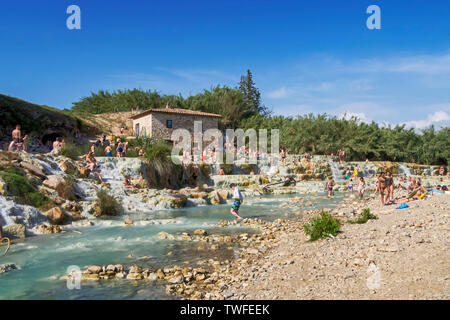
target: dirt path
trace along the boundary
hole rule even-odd
[[[343,224],[342,233],[333,239],[310,242],[302,230],[282,235],[280,242],[267,253],[260,255],[239,266],[241,280],[230,284],[221,293],[225,298],[236,299],[450,299],[450,293],[450,204],[450,195],[434,195],[431,199],[410,204],[413,208],[405,210],[393,210],[394,206],[381,207],[378,203],[378,198],[366,200],[362,203],[354,200],[344,201],[339,208],[333,209],[333,214],[340,216],[352,215],[350,208],[362,209],[367,206],[380,218],[376,220],[370,220],[365,224]]]

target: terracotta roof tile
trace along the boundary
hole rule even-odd
[[[153,109],[150,109],[140,113],[131,117],[131,119],[137,119],[152,113],[155,112],[160,113],[164,113],[181,114],[197,116],[214,117],[222,117],[221,115],[217,114],[204,112],[196,111],[188,109],[174,108],[157,108]]]

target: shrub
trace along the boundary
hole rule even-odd
[[[232,164],[225,164],[225,163],[220,165],[226,175],[232,175],[234,172],[234,165]]]
[[[160,141],[154,143],[149,145],[145,150],[145,158],[150,161],[153,161],[157,159],[162,160],[167,160],[167,156],[169,156],[171,149],[167,144],[165,141],[160,140]]]
[[[347,221],[351,224],[362,224],[366,223],[369,219],[378,219],[378,217],[371,213],[369,208],[366,208],[357,220],[353,220]]]
[[[13,166],[2,166],[2,172],[0,172],[0,178],[5,182],[7,191],[9,195],[11,195],[18,204],[29,205],[40,209],[48,207],[52,202],[49,198],[39,192],[37,189],[27,178],[21,171]]]
[[[201,162],[200,165],[200,170],[204,178],[208,179],[210,178],[211,170],[210,165],[205,162]]]
[[[331,235],[335,237],[340,230],[340,222],[330,214],[322,210],[321,215],[310,220],[308,224],[304,225],[304,230],[306,234],[310,236],[310,241],[314,241],[319,239],[328,237]]]
[[[78,147],[74,145],[66,144],[66,146],[62,148],[61,149],[58,154],[69,158],[73,160],[77,160],[79,157],[80,156],[87,152],[87,151],[83,153],[80,149],[80,147],[82,146]]]
[[[66,179],[65,183],[59,183],[56,188],[56,190],[59,196],[64,199],[72,201],[75,200],[75,189],[73,181],[73,179],[67,178]]]
[[[122,213],[123,209],[120,203],[113,197],[103,190],[99,190],[97,193],[96,210],[96,215],[99,216],[111,216],[118,215]]]

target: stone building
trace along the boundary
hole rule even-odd
[[[209,129],[218,129],[218,122],[221,117],[221,115],[185,109],[173,108],[168,104],[166,108],[150,109],[133,116],[131,118],[133,122],[133,131],[136,136],[145,136],[163,139],[172,144],[171,137],[173,130],[178,129],[187,129],[191,134],[192,141],[193,141],[194,125],[194,121],[201,121],[202,125],[202,131],[204,132]]]

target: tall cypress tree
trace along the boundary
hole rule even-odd
[[[270,114],[270,112],[267,107],[262,104],[259,89],[255,85],[251,71],[247,69],[247,75],[241,77],[239,88],[243,94],[246,102],[249,106],[251,115],[256,115],[258,114],[266,116]]]

